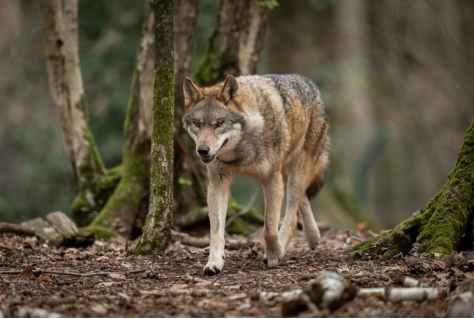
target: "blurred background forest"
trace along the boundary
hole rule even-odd
[[[423,206],[442,187],[453,165],[470,120],[474,115],[473,64],[474,34],[474,2],[467,0],[450,1],[436,0],[278,0],[279,5],[271,11],[264,47],[259,66],[259,73],[299,73],[312,79],[320,88],[331,123],[330,134],[332,145],[330,170],[325,188],[312,203],[317,220],[326,220],[341,227],[354,227],[358,221],[367,220],[374,229],[390,228]],[[19,222],[59,210],[68,213],[75,192],[63,145],[57,116],[50,97],[37,3],[26,0],[1,0],[0,8],[0,221]],[[79,0],[79,39],[81,66],[91,119],[91,128],[107,168],[121,163],[124,142],[123,128],[133,69],[136,63],[136,49],[147,10],[147,2]],[[216,19],[219,2],[214,0],[201,0],[191,70],[195,67],[206,50],[209,35]],[[232,191],[243,205],[260,186],[245,179],[237,179]],[[261,210],[261,197],[253,204]]]

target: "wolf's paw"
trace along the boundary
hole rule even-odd
[[[221,261],[209,262],[206,265],[203,270],[204,275],[211,276],[213,276],[220,273],[223,268],[224,264],[224,260],[222,258]]]
[[[278,265],[282,259],[284,254],[280,253],[272,254],[269,252],[264,255],[263,263],[264,262],[267,266],[267,268],[273,268],[277,266],[279,266]]]
[[[280,262],[280,259],[278,258],[274,259],[270,259],[266,256],[265,255],[263,261],[267,266],[269,268],[273,268],[277,266]]]
[[[311,250],[315,250],[319,244],[320,236],[307,236],[306,239],[308,243],[309,247]]]

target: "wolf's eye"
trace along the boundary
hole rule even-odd
[[[220,120],[221,121],[217,121],[216,126],[217,127],[221,127],[224,121]]]
[[[196,121],[195,120],[194,125],[199,128],[200,128],[201,124],[200,122]]]

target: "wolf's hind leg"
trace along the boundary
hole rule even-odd
[[[285,216],[282,223],[281,227],[279,231],[279,236],[280,242],[282,246],[282,258],[288,249],[291,239],[293,236],[296,229],[297,223],[297,214],[298,206],[301,196],[301,192],[295,192],[289,193],[290,187],[288,187],[287,192],[287,206]]]
[[[320,233],[312,211],[309,200],[306,194],[305,194],[302,199],[299,205],[298,212],[299,212],[303,227],[303,231],[306,239],[309,245],[309,249],[315,249],[319,243],[320,237]]]

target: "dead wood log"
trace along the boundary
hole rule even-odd
[[[29,227],[35,230],[36,231],[36,235],[42,239],[53,239],[61,235],[60,234],[60,233],[55,230],[54,227],[44,220],[42,218],[38,217],[38,218],[21,223],[22,226]]]
[[[63,213],[59,211],[57,211],[46,215],[46,219],[53,227],[53,228],[61,234],[66,234],[77,233],[78,231],[76,224]]]
[[[6,233],[12,233],[18,235],[31,236],[35,236],[36,233],[35,230],[30,228],[26,226],[8,223],[4,222],[0,222],[0,232],[1,234]]]

